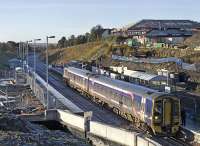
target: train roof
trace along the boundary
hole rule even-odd
[[[151,97],[149,98],[158,97],[160,95],[165,94],[165,93],[157,91],[157,90],[152,89],[142,86],[131,83],[130,83],[123,81],[115,79],[110,78],[102,75],[94,75],[90,77],[91,80],[96,82],[107,86],[118,90],[121,91],[134,93],[141,96],[146,97]],[[74,73],[75,74],[87,78],[89,74],[92,75],[93,73],[87,70],[84,70],[72,67],[68,67],[68,69],[69,71]]]
[[[87,76],[92,74],[93,73],[89,71],[84,69],[81,69],[73,67],[65,67],[65,69],[66,69],[70,72],[85,78],[89,77]]]
[[[157,96],[162,95],[163,93],[156,90],[152,89],[142,86],[131,83],[130,83],[123,81],[115,79],[110,78],[105,76],[99,75],[98,76],[94,76],[91,78],[92,80],[100,83],[104,85],[108,86],[112,88],[126,92],[133,93],[137,95],[138,95],[151,98]]]

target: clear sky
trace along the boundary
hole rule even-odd
[[[95,24],[100,24],[104,27],[118,27],[132,23],[136,22],[142,19],[188,19],[198,21],[200,21],[200,0],[0,0],[0,41],[6,41],[10,40],[17,41],[24,41],[29,40],[35,38],[43,38],[47,35],[56,35],[57,39],[53,41],[57,41],[62,35],[67,37],[73,34],[81,34],[89,31],[91,27],[97,25]]]

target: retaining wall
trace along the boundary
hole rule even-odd
[[[120,144],[121,144],[129,146],[135,146],[136,142],[136,136],[139,134],[135,132],[129,132],[125,130],[117,128],[111,126],[96,122],[92,121],[90,123],[90,133],[103,138],[116,142]]]
[[[70,125],[75,128],[78,128],[78,130],[85,131],[85,124],[84,117],[70,113],[69,111],[57,110],[57,112],[58,116],[57,114],[58,121],[59,121],[67,125]]]
[[[94,135],[98,137],[100,137],[104,139],[112,142],[117,143],[120,145],[129,146],[161,146],[161,145],[155,142],[144,138],[139,135],[139,133],[133,132],[128,131],[124,129],[122,129],[101,123],[93,121],[85,122],[88,120],[83,116],[78,115],[68,112],[70,111],[57,110],[57,120],[78,130],[86,133],[86,137],[89,139],[90,139],[90,135]],[[85,128],[85,127],[89,126],[89,129]]]

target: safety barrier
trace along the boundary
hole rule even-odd
[[[85,131],[85,124],[84,117],[81,117],[81,116],[70,113],[69,111],[57,110],[57,112],[58,116],[57,114],[58,121],[59,121],[68,125],[70,125],[75,128],[77,128],[82,131]]]
[[[135,132],[129,132],[123,129],[116,128],[111,126],[96,122],[91,121],[90,124],[90,133],[100,137],[105,138],[105,139],[110,140],[114,142],[118,142],[117,143],[129,146],[134,146],[136,142],[136,136],[139,134]]]

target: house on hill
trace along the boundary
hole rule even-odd
[[[194,21],[188,20],[142,20],[140,21],[128,29],[127,32],[128,36],[133,38],[137,39],[140,43],[145,44],[149,43],[154,44],[158,43],[169,44],[174,45],[182,43],[186,38],[192,36],[193,32],[193,31],[198,30],[200,29],[200,23]]]

